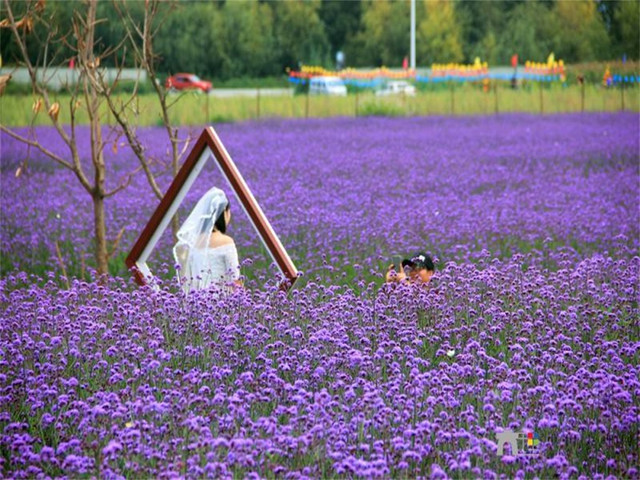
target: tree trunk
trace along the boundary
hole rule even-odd
[[[92,153],[95,172],[94,185],[94,189],[92,193],[92,197],[94,209],[94,221],[96,248],[95,255],[98,274],[101,276],[109,274],[108,265],[108,254],[106,234],[104,199],[106,170],[102,150],[102,135],[99,117],[95,116],[91,118],[92,126]]]
[[[95,250],[95,257],[98,274],[102,277],[108,274],[108,255],[106,233],[105,213],[104,204],[104,198],[99,194],[94,193],[92,197],[94,210],[94,217],[95,239],[96,243]]]
[[[102,281],[109,273],[104,201],[105,195],[105,183],[106,171],[103,154],[103,146],[101,122],[99,113],[100,101],[94,85],[96,81],[91,82],[89,76],[95,75],[95,69],[96,59],[93,52],[95,20],[97,5],[97,0],[89,0],[87,18],[87,28],[84,48],[79,48],[79,52],[88,68],[84,76],[84,87],[89,117],[91,136],[91,152],[94,171],[94,187],[91,193],[93,202],[94,212],[95,246],[95,257],[98,275]]]
[[[94,91],[88,90],[86,96],[90,99],[88,107],[91,133],[91,147],[92,161],[94,169],[94,187],[91,193],[94,209],[95,249],[95,255],[97,271],[100,277],[108,274],[108,256],[104,207],[106,170],[104,161],[102,143],[102,132],[98,110],[99,106],[99,102],[97,96]]]

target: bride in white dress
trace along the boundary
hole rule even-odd
[[[235,244],[232,238],[225,233],[231,218],[229,201],[223,191],[215,187],[207,192],[198,202],[177,233],[178,240],[173,250],[174,257],[179,267],[178,274],[182,289],[187,293],[191,291],[211,288],[216,290],[218,294],[230,293],[236,287],[241,286],[238,256]]]

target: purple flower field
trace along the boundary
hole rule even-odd
[[[125,232],[110,266],[115,277],[105,286],[90,280],[92,216],[89,198],[70,174],[2,135],[0,254],[0,476],[17,478],[98,476],[108,478],[140,477],[361,478],[640,478],[640,332],[638,305],[640,290],[640,158],[638,114],[585,115],[337,119],[229,124],[215,127],[303,276],[288,296],[276,290],[264,251],[233,197],[230,233],[236,241],[249,288],[219,301],[201,293],[184,298],[173,283],[169,231],[158,247],[150,267],[162,277],[162,290],[137,289],[127,274],[123,259],[158,202],[140,174],[127,190],[107,201],[107,224],[112,240],[124,226]],[[395,255],[408,256],[421,249],[437,258],[437,272],[429,289],[383,286],[383,269]],[[535,432],[541,441],[537,453],[497,455],[497,433],[506,429]],[[111,185],[136,166],[130,152],[117,141],[106,148]],[[167,142],[159,128],[141,132],[159,173],[165,169]],[[229,190],[211,165],[186,199],[183,215],[212,184]],[[38,128],[36,132],[51,150],[65,151],[50,129]],[[71,289],[61,287],[56,241],[72,280]],[[14,172],[28,154],[28,170],[17,178]],[[159,180],[165,189],[171,180],[165,173]]]
[[[392,255],[427,249],[442,261],[473,262],[486,248],[492,257],[507,258],[516,252],[530,253],[534,260],[553,262],[556,246],[578,261],[591,253],[635,255],[639,248],[638,174],[638,115],[624,114],[536,116],[528,115],[459,118],[347,119],[246,123],[216,127],[220,136],[299,269],[309,276],[333,283],[339,282],[347,264],[359,264],[367,270],[384,266]],[[75,178],[31,150],[28,172],[15,179],[15,171],[27,154],[26,148],[6,136],[2,136],[1,248],[3,270],[58,271],[54,241],[59,243],[68,271],[93,262],[90,240],[93,224],[90,200]],[[113,273],[126,274],[123,259],[158,203],[143,175],[138,175],[127,190],[106,201],[107,227],[111,240],[124,227],[120,262],[113,261]],[[259,261],[266,256],[236,201],[231,229],[242,257]],[[112,187],[138,165],[119,141],[116,155],[109,144],[105,150]],[[149,157],[157,159],[157,171],[164,171],[168,144],[161,128],[142,131]],[[230,192],[214,165],[204,171],[186,201],[183,216],[209,187],[216,184]],[[168,231],[151,264],[174,266],[170,251],[171,236]],[[53,151],[66,152],[52,130],[36,129],[38,135]],[[164,190],[172,178],[165,174],[158,179]]]

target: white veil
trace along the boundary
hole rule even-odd
[[[202,196],[180,228],[177,234],[177,242],[173,249],[173,254],[176,262],[179,267],[178,276],[179,280],[183,278],[190,279],[191,277],[189,257],[192,250],[198,248],[204,248],[209,245],[210,237],[216,221],[225,210],[229,203],[225,193],[217,187],[213,187]]]

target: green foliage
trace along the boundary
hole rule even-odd
[[[234,8],[237,12],[244,12],[246,18],[245,23],[246,27],[241,29],[238,38],[239,45],[238,52],[239,58],[245,59],[243,71],[244,75],[264,76],[277,73],[274,68],[277,57],[275,40],[272,35],[273,27],[273,14],[271,8],[267,5],[252,1],[250,9],[238,2],[232,2],[225,5],[226,10]],[[235,33],[230,31],[229,36]]]
[[[425,0],[425,18],[417,28],[417,42],[416,49],[417,61],[423,65],[430,65],[434,63],[455,63],[463,61],[460,24],[457,19],[453,4],[450,0]]]
[[[322,0],[319,15],[324,25],[328,41],[331,47],[331,58],[335,60],[335,55],[337,51],[344,49],[345,45],[350,41],[357,32],[360,26],[360,21],[362,9],[362,4],[361,0],[343,1]]]
[[[65,63],[73,55],[71,49],[66,45],[59,42],[47,50],[43,49],[43,40],[47,38],[47,34],[50,29],[50,25],[60,25],[61,29],[69,30],[74,9],[82,11],[87,7],[82,4],[74,5],[70,2],[48,2],[52,4],[46,8],[42,18],[35,19],[33,32],[26,37],[26,47],[32,62],[42,63],[45,59],[45,52],[47,63],[55,64]],[[17,63],[22,57],[17,44],[14,40],[12,32],[7,28],[1,28],[0,33],[0,52],[4,63]],[[16,20],[23,18],[30,3],[20,0],[10,0],[9,4]],[[4,2],[0,7],[0,18],[7,18]]]
[[[299,83],[295,84],[294,91],[294,95],[298,95],[307,94],[309,91],[309,82],[304,82],[306,83]]]
[[[553,49],[553,41],[554,29],[548,26],[551,19],[551,14],[547,7],[538,2],[525,2],[515,7],[508,15],[505,29],[500,38],[499,59],[501,64],[508,64],[509,58],[516,52],[521,60],[544,61]]]
[[[286,2],[277,2],[272,4],[275,15],[274,35],[279,54],[280,65],[294,69],[298,69],[300,64],[329,65],[329,45],[325,34],[323,25],[318,14],[320,2],[312,2],[288,1]]]
[[[620,49],[622,53],[626,54],[629,58],[636,59],[640,58],[639,32],[640,18],[640,3],[636,1],[625,1],[620,4],[619,8],[615,13],[615,19],[619,27]]]
[[[8,96],[13,95],[22,96],[27,95],[31,95],[33,92],[31,84],[25,83],[19,83],[11,81],[7,85],[3,94]]]
[[[460,28],[462,32],[462,45],[464,57],[470,61],[476,57],[480,57],[491,65],[501,64],[498,59],[498,42],[500,34],[504,29],[507,14],[516,3],[499,0],[495,0],[490,2],[477,2],[459,1],[455,3],[456,18],[460,24]]]
[[[181,4],[173,14],[168,16],[160,32],[155,39],[155,50],[162,56],[157,68],[169,74],[184,72],[192,72],[202,75],[220,72],[217,77],[225,78],[222,68],[224,57],[224,43],[220,37],[224,21],[217,5],[208,3],[195,3]]]
[[[398,106],[392,103],[383,102],[379,101],[369,101],[359,108],[358,112],[359,116],[386,116],[391,117],[400,116],[404,115],[404,111]]]
[[[209,123],[213,124],[228,123],[232,123],[234,122],[234,118],[230,115],[226,114],[221,114],[215,113],[212,117],[209,122]]]
[[[596,10],[596,4],[590,0],[582,0],[569,2],[557,2],[551,12],[550,25],[555,33],[557,41],[552,47],[559,58],[602,59],[607,59],[610,48],[609,39],[602,18]]]
[[[154,49],[158,56],[157,69],[162,75],[183,72],[193,72],[218,84],[232,79],[272,77],[285,74],[287,68],[297,69],[301,63],[335,67],[335,53],[341,49],[345,54],[347,67],[400,67],[404,57],[409,55],[410,3],[406,0],[300,0],[280,1],[247,0],[210,2],[163,1],[155,26]],[[489,2],[473,2],[462,0],[422,0],[417,2],[417,66],[459,61],[471,63],[478,56],[492,65],[508,65],[512,54],[517,53],[521,60],[544,61],[551,52],[568,64],[620,58],[624,53],[629,60],[639,58],[638,27],[640,20],[640,2],[611,0],[529,1],[493,0]],[[27,45],[32,62],[42,63],[46,53],[47,63],[65,66],[74,55],[74,36],[67,35],[67,41],[45,46],[47,34],[52,28],[61,34],[72,33],[72,16],[86,8],[85,2],[50,2],[46,3],[44,15],[34,23],[34,32],[27,37]],[[113,55],[102,58],[102,65],[133,67],[132,47],[125,42],[125,30],[119,11],[125,9],[137,25],[142,23],[145,2],[130,0],[119,1],[117,9],[110,0],[98,3],[98,14],[96,55],[117,47]],[[5,66],[14,65],[20,56],[9,29],[0,29],[0,52]],[[18,20],[24,14],[29,3],[22,0],[8,0]],[[5,18],[6,5],[0,3],[0,18]]]
[[[362,66],[383,66],[396,67],[401,65],[403,58],[409,54],[409,2],[387,0],[366,2],[364,5],[361,24],[361,29],[346,48],[346,54],[349,65]]]

